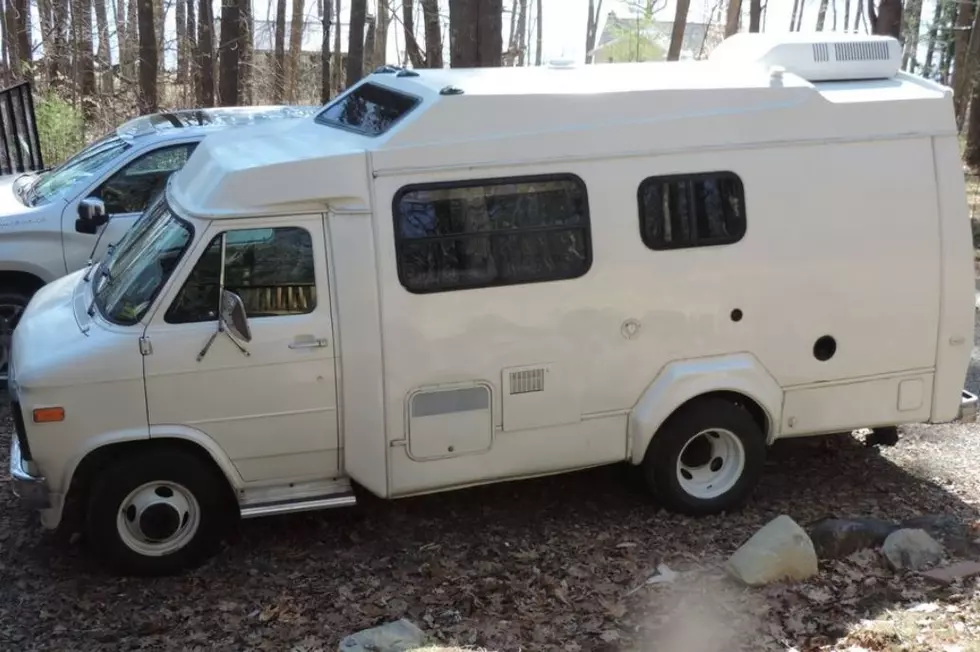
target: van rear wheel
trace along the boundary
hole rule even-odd
[[[766,453],[764,433],[748,411],[725,399],[711,397],[696,400],[685,405],[668,418],[649,445],[642,469],[647,485],[667,510],[695,516],[713,514],[738,508],[747,500],[762,474]]]
[[[156,449],[122,457],[101,472],[90,493],[86,513],[86,535],[93,549],[107,567],[122,574],[142,576],[168,575],[198,565],[214,553],[229,525],[233,514],[224,481],[215,470],[196,456],[182,451]]]

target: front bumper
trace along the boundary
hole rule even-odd
[[[958,422],[967,422],[971,423],[977,421],[978,413],[978,396],[962,389],[961,396],[961,401],[956,420]]]
[[[16,436],[12,436],[10,445],[9,472],[12,480],[13,492],[21,501],[22,505],[30,509],[41,510],[51,508],[51,497],[44,477],[31,474],[22,456],[19,442]]]

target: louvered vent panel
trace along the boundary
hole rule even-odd
[[[869,61],[878,60],[885,61],[889,60],[889,51],[887,42],[858,42],[854,43],[834,43],[836,61]]]
[[[544,368],[537,368],[518,371],[510,373],[510,394],[513,395],[534,392],[540,392],[544,390]]]
[[[825,62],[829,61],[829,47],[825,42],[820,44],[813,44],[813,57],[815,62]]]

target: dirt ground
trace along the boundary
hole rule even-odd
[[[771,452],[765,477],[747,510],[726,516],[691,519],[666,514],[628,483],[618,467],[387,503],[376,501],[357,509],[246,521],[230,547],[206,566],[180,577],[151,580],[111,578],[90,562],[81,543],[60,543],[41,531],[32,516],[19,510],[6,475],[9,420],[3,412],[0,443],[0,650],[335,650],[343,635],[407,616],[442,643],[484,647],[493,652],[540,650],[731,652],[735,650],[831,650],[980,651],[980,604],[975,581],[940,589],[913,574],[895,575],[873,551],[845,562],[822,563],[820,575],[811,582],[745,590],[726,578],[720,568],[727,556],[768,520],[784,512],[803,525],[825,516],[872,515],[896,520],[922,514],[952,514],[971,521],[980,519],[980,467],[977,463],[978,424],[903,428],[903,438],[894,448],[865,448],[856,437],[780,443]],[[671,584],[645,583],[661,563],[679,574]],[[980,356],[976,356],[967,387],[980,391]]]

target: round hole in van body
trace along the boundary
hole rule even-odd
[[[743,318],[743,313],[740,309],[736,308],[730,312],[730,317],[733,322],[738,322]]]
[[[831,335],[824,335],[817,339],[813,348],[813,354],[816,359],[820,361],[826,361],[832,358],[836,352],[836,341]]]

